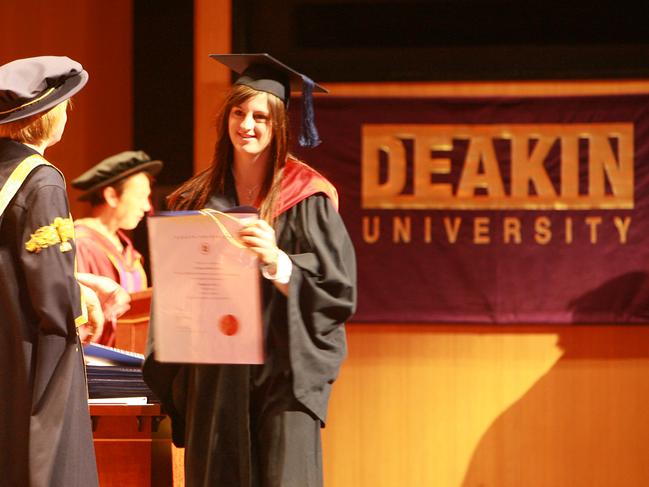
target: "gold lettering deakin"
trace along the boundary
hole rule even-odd
[[[368,124],[362,126],[362,209],[452,209],[457,210],[496,209],[547,210],[626,210],[634,208],[634,131],[632,123],[580,123],[576,124],[504,124],[482,125],[440,125],[434,124],[382,125]],[[462,148],[461,166],[455,173],[455,181],[451,180],[453,157],[457,157],[458,148]],[[548,160],[559,162],[555,178],[551,177]],[[480,241],[489,238],[478,224],[475,236]],[[540,223],[541,241],[550,231],[550,227]],[[403,241],[408,232],[403,227],[393,238]],[[507,235],[513,242],[516,232],[512,226]],[[597,230],[593,221],[592,239],[596,240]],[[580,177],[583,173],[587,181],[580,185]],[[622,236],[623,227],[617,227]]]

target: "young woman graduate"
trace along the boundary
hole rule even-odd
[[[172,419],[175,445],[185,447],[186,486],[322,486],[320,428],[324,425],[331,388],[346,353],[345,321],[351,317],[356,304],[356,273],[354,249],[337,209],[337,192],[323,176],[288,153],[288,121],[287,108],[291,89],[303,91],[306,122],[312,122],[311,91],[324,89],[266,54],[250,55],[211,55],[241,75],[229,92],[217,123],[217,140],[212,166],[184,184],[169,197],[171,209],[227,209],[242,205],[258,207],[260,218],[246,225],[240,233],[241,240],[259,257],[262,275],[263,316],[265,337],[265,363],[261,365],[178,365],[155,362],[153,342],[144,367],[145,379],[162,400]],[[318,143],[315,127],[304,122],[300,145],[312,147]]]

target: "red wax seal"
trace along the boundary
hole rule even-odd
[[[228,336],[235,335],[238,331],[239,327],[239,323],[237,319],[234,315],[230,314],[225,314],[227,315],[222,316],[219,322],[219,328],[222,333]]]

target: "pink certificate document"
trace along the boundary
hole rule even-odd
[[[153,336],[156,359],[162,362],[225,364],[263,364],[263,331],[261,315],[260,276],[258,259],[253,252],[243,247],[237,236],[243,220],[258,218],[253,214],[222,213],[211,210],[199,212],[180,212],[147,218],[153,287],[151,332]]]

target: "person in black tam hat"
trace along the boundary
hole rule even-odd
[[[83,88],[89,76],[80,64],[66,57],[43,56],[17,60],[0,67],[0,270],[0,313],[3,339],[0,344],[0,449],[5,453],[0,456],[1,485],[16,486],[92,487],[98,484],[87,397],[83,359],[77,328],[88,320],[83,308],[80,286],[75,277],[75,256],[74,235],[63,175],[43,157],[45,150],[61,139],[67,120],[66,109],[69,98]],[[99,302],[92,302],[90,329],[100,329],[102,319]]]
[[[90,217],[75,220],[75,238],[77,246],[77,260],[79,272],[108,277],[119,284],[130,293],[141,291],[148,287],[147,277],[142,264],[142,256],[134,247],[130,239],[124,231],[133,230],[151,209],[150,197],[152,179],[161,169],[163,165],[162,161],[152,159],[143,151],[125,151],[105,159],[72,181],[72,186],[84,191],[78,200],[91,202],[92,210]],[[106,316],[103,332],[97,343],[110,346],[115,346],[117,322],[115,316]]]
[[[171,194],[168,201],[171,209],[226,209],[241,205],[257,207],[261,218],[245,225],[239,235],[242,242],[258,255],[261,266],[266,359],[263,365],[177,365],[156,362],[154,345],[151,333],[144,371],[145,379],[163,402],[172,419],[174,443],[185,448],[186,486],[322,486],[322,467],[320,429],[325,423],[329,395],[346,352],[345,321],[351,317],[356,304],[356,272],[353,246],[337,209],[337,191],[323,176],[288,152],[289,140],[287,107],[291,91],[306,91],[305,109],[311,103],[310,90],[325,91],[309,79],[266,54],[211,55],[240,74],[229,92],[217,122],[216,146],[211,167],[194,177]],[[314,146],[317,138],[312,127],[300,141],[307,146]]]

